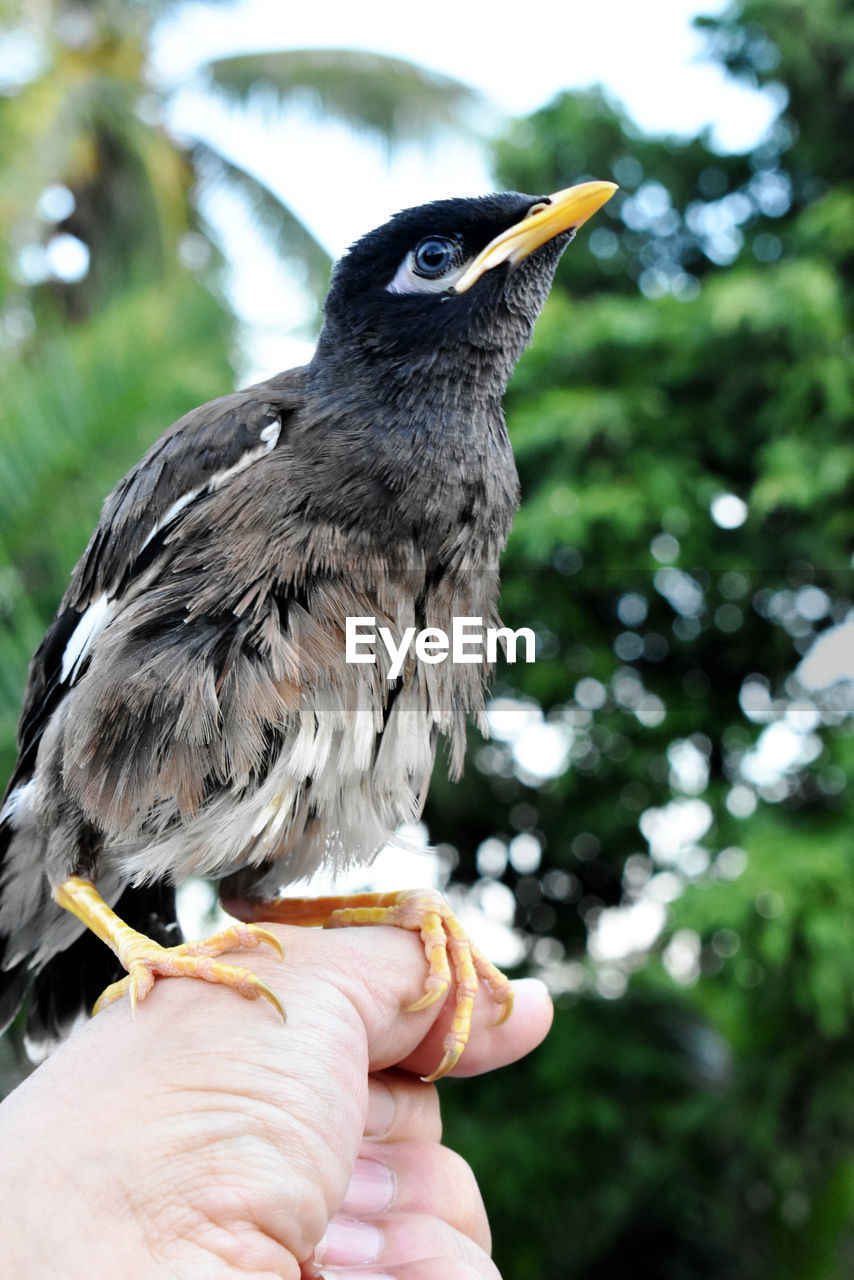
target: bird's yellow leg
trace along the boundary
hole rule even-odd
[[[452,975],[455,983],[454,1014],[451,1028],[444,1042],[444,1055],[437,1069],[426,1079],[434,1080],[448,1073],[458,1062],[469,1039],[475,994],[481,981],[486,985],[493,1001],[500,1006],[499,1024],[512,1012],[513,996],[510,981],[471,944],[462,926],[440,894],[430,891],[404,891],[393,893],[368,893],[311,899],[285,897],[270,903],[235,903],[235,912],[246,918],[269,920],[296,925],[333,927],[375,925],[392,925],[420,933],[429,967],[423,995],[408,1011],[425,1009],[442,998],[450,988]]]
[[[266,998],[284,1019],[284,1010],[271,988],[248,969],[218,962],[215,957],[239,947],[253,948],[265,942],[282,956],[282,945],[273,933],[254,924],[238,923],[206,939],[165,947],[125,924],[107,904],[90,881],[74,875],[54,890],[54,898],[59,905],[72,913],[112,949],[127,972],[127,977],[107,987],[95,1004],[94,1014],[128,993],[132,1010],[148,995],[157,977],[193,977],[235,988],[248,999]]]

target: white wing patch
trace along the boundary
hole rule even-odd
[[[201,495],[218,490],[226,484],[237,474],[272,451],[278,441],[281,431],[282,421],[278,416],[258,434],[262,444],[248,451],[232,466],[213,475],[208,481],[178,498],[167,510],[146,536],[141,548],[144,549],[159,532],[173,521],[187,505]]]
[[[141,550],[145,548],[159,531],[174,520],[183,508],[187,506],[202,490],[197,488],[183,495],[170,506],[159,521],[153,526],[142,544]]]
[[[73,682],[79,673],[81,665],[90,652],[97,638],[109,624],[113,615],[112,604],[105,593],[91,603],[81,617],[65,648],[62,661],[61,678],[63,682]]]
[[[281,431],[282,421],[279,416],[260,432],[260,439],[265,443],[265,451],[268,452],[273,448],[278,441]]]
[[[31,779],[26,783],[14,789],[7,798],[6,802],[0,810],[0,823],[11,820],[13,821],[19,812],[29,810],[35,790],[35,779]]]
[[[184,508],[200,495],[220,489],[237,474],[269,453],[278,442],[282,425],[281,417],[276,417],[259,434],[261,444],[243,454],[239,460],[229,468],[215,474],[202,485],[184,494],[173,502],[147,535],[140,549],[144,549],[160,530],[172,523]],[[66,646],[62,659],[61,680],[73,684],[99,636],[109,624],[115,613],[115,599],[104,593],[90,604],[80,619]]]

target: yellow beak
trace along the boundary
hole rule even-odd
[[[568,188],[551,195],[548,200],[533,205],[524,218],[491,241],[474,260],[453,287],[452,292],[458,294],[467,290],[487,271],[504,262],[514,264],[520,262],[538,248],[563,232],[577,229],[595,213],[618,189],[617,184],[605,181],[591,181]]]

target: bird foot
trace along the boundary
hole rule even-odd
[[[427,1008],[446,996],[453,980],[455,985],[454,1012],[451,1028],[443,1043],[444,1054],[437,1068],[424,1080],[433,1081],[449,1073],[459,1060],[468,1042],[475,996],[481,981],[487,987],[491,998],[500,1008],[499,1024],[509,1017],[514,1004],[511,983],[471,942],[441,894],[430,891],[403,891],[396,893],[369,893],[314,899],[282,898],[270,903],[239,902],[234,908],[242,917],[250,913],[258,918],[297,925],[322,925],[326,928],[373,925],[391,925],[420,933],[429,967],[423,995],[406,1010],[412,1013]]]
[[[206,939],[165,947],[124,923],[102,899],[93,885],[79,877],[72,877],[56,889],[54,896],[60,905],[71,911],[111,947],[127,972],[127,976],[107,987],[94,1005],[94,1014],[128,994],[132,1011],[149,994],[157,977],[192,977],[234,988],[247,999],[265,998],[285,1018],[283,1007],[271,988],[249,969],[219,962],[215,957],[241,947],[252,949],[265,942],[282,957],[282,945],[272,932],[255,924],[237,923]]]
[[[139,933],[125,943],[118,958],[128,970],[127,976],[107,987],[94,1006],[93,1015],[128,994],[132,1012],[149,993],[157,977],[191,977],[234,988],[247,999],[265,998],[285,1020],[285,1011],[271,988],[247,968],[218,962],[214,957],[241,947],[253,948],[264,942],[272,946],[281,957],[282,949],[278,940],[270,931],[254,925],[236,925],[208,938],[167,948]]]

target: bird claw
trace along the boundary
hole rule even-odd
[[[456,1065],[465,1050],[470,1034],[474,1000],[481,981],[486,985],[493,1001],[502,1007],[496,1026],[505,1021],[512,1011],[513,993],[509,981],[470,941],[461,924],[441,895],[427,892],[397,894],[398,901],[389,908],[387,923],[419,930],[430,968],[423,995],[409,1007],[408,1011],[415,1012],[428,1008],[442,998],[450,988],[452,971],[455,985],[454,1014],[451,1028],[444,1042],[444,1055],[438,1067],[424,1080],[434,1081],[449,1073]]]
[[[167,948],[140,934],[125,940],[118,957],[129,971],[125,977],[107,987],[94,1006],[93,1015],[127,995],[134,1015],[137,1006],[150,992],[157,977],[191,977],[234,988],[247,999],[265,998],[285,1021],[286,1016],[282,1004],[271,988],[249,969],[219,962],[215,957],[239,947],[253,948],[263,943],[271,946],[281,959],[283,951],[280,941],[271,931],[258,926],[238,923],[209,938],[181,944]]]
[[[157,977],[188,976],[235,988],[247,999],[265,998],[285,1020],[285,1014],[282,1005],[270,987],[248,969],[219,962],[215,957],[241,947],[251,949],[263,944],[271,946],[281,959],[283,952],[281,941],[267,928],[238,921],[206,939],[165,947],[126,924],[103,899],[92,882],[82,877],[73,876],[54,888],[54,900],[63,908],[70,911],[112,949],[127,973],[126,977],[108,986],[96,1002],[92,1012],[96,1013],[128,994],[133,1013],[138,1003],[148,995]]]
[[[442,999],[447,993],[450,983],[443,978],[438,980],[432,973],[425,982],[424,994],[417,1000],[406,1008],[405,1012],[419,1012],[428,1008]]]
[[[275,951],[280,959],[284,959],[284,951],[281,941],[273,932],[259,925],[237,922],[224,930],[206,939],[185,942],[171,949],[173,953],[194,956],[214,956],[238,947],[252,949],[262,944],[267,944]]]

